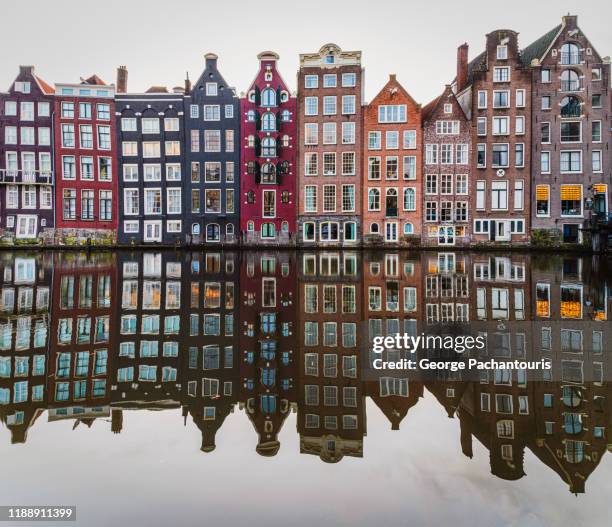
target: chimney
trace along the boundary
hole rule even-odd
[[[186,72],[186,76],[184,86],[184,92],[187,96],[191,91],[191,81],[190,81],[188,72]]]
[[[34,66],[25,65],[21,65],[19,68],[19,76],[21,77],[25,77],[32,76],[34,72]]]
[[[126,66],[120,66],[117,68],[116,91],[118,93],[127,93],[127,88],[128,72]]]
[[[468,69],[468,45],[469,44],[465,43],[457,48],[457,63],[456,82],[457,86],[456,88],[457,92],[461,92],[467,83]]]

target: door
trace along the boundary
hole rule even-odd
[[[454,227],[450,226],[441,226],[439,228],[438,241],[439,245],[454,245],[455,241],[455,231]]]
[[[35,238],[37,234],[37,229],[38,217],[34,215],[18,215],[17,217],[16,238]]]
[[[398,226],[397,222],[388,222],[390,223],[386,223],[386,227],[385,238],[386,242],[397,242],[398,238]]]
[[[495,241],[510,241],[511,237],[510,220],[496,220],[495,223]]]
[[[144,242],[162,242],[161,227],[161,221],[146,221],[144,224]]]

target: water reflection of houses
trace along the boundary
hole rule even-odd
[[[94,255],[85,253],[57,252],[54,257],[53,298],[49,345],[49,369],[48,384],[50,396],[48,414],[49,420],[72,418],[76,419],[75,425],[81,423],[91,426],[94,418],[110,416],[109,359],[116,344],[111,328],[112,307],[116,297],[117,280],[114,255],[110,253],[98,253]]]
[[[278,434],[291,409],[296,409],[301,453],[315,454],[328,463],[350,456],[363,457],[367,421],[365,397],[370,396],[395,429],[428,388],[449,417],[458,418],[463,452],[472,457],[474,438],[488,450],[492,474],[511,481],[525,475],[525,450],[558,474],[572,492],[584,492],[586,480],[612,447],[612,381],[610,371],[612,333],[609,273],[604,260],[591,257],[453,252],[359,252],[350,251],[272,252],[122,252],[114,253],[0,254],[0,419],[11,431],[13,442],[25,442],[27,431],[46,408],[50,420],[74,419],[75,424],[91,425],[95,418],[112,416],[112,431],[122,430],[124,410],[182,409],[186,424],[194,423],[202,435],[202,451],[214,450],[219,430],[238,402],[258,433],[257,453],[274,456],[279,448]],[[402,371],[373,376],[368,367],[372,338],[405,332],[416,335],[422,332],[481,333],[488,339],[484,358],[552,361],[552,371],[483,371],[475,376],[445,372],[424,379]],[[398,360],[407,354],[393,349],[385,351],[386,360]]]
[[[2,281],[0,295],[0,420],[11,430],[11,443],[25,443],[28,430],[47,406],[46,378],[48,338],[48,329],[50,321],[51,286],[53,275],[51,253],[27,253],[1,253],[0,258],[0,274]]]
[[[391,336],[402,332],[416,337],[423,329],[422,321],[423,317],[421,285],[422,271],[418,255],[404,252],[379,252],[373,251],[364,253],[363,276],[364,317],[367,324],[366,330],[367,340],[364,344],[363,361],[371,364],[377,356],[371,351],[374,337]],[[410,381],[408,372],[400,370],[394,371],[390,370],[382,374],[368,375],[365,389],[367,393],[390,421],[393,430],[399,430],[400,423],[409,411],[423,395],[423,384],[419,381]],[[392,349],[388,349],[380,356],[383,360],[395,362],[403,358],[414,358],[409,352]]]
[[[183,267],[181,255],[170,251],[158,252],[118,252],[117,257],[117,266],[121,299],[117,306],[114,323],[118,344],[112,376],[111,399],[113,408],[120,410],[135,410],[139,409],[160,410],[180,407],[181,387],[178,371],[182,364],[179,355],[179,342],[186,323],[181,321],[181,280]],[[121,431],[123,417],[120,411],[113,412],[113,431]]]
[[[243,257],[240,273],[240,317],[239,327],[240,357],[241,403],[258,434],[257,452],[264,456],[275,456],[280,447],[278,434],[291,409],[291,404],[295,399],[297,374],[296,353],[296,301],[297,283],[295,271],[295,253],[285,252],[246,252]]]
[[[299,412],[297,425],[300,436],[300,453],[316,454],[325,462],[337,462],[345,455],[361,457],[363,453],[363,437],[366,433],[365,400],[364,386],[360,379],[362,366],[360,362],[362,343],[362,295],[361,252],[329,252],[303,252],[298,256],[299,275],[297,311],[300,338],[298,342],[299,377],[298,400]]]
[[[216,447],[215,436],[225,419],[234,409],[240,390],[239,370],[238,321],[240,261],[239,253],[229,252],[187,253],[183,266],[182,312],[184,323],[189,325],[181,344],[181,374],[183,415],[186,421],[188,414],[202,433],[202,451],[211,452]]]

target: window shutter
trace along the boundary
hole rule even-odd
[[[255,118],[256,130],[259,131],[261,130],[261,115],[259,111],[255,111]]]
[[[282,89],[281,86],[279,86],[276,91],[276,104],[279,108],[281,104],[281,93]]]
[[[281,128],[281,112],[280,110],[276,113],[275,118],[276,116],[276,131],[280,132]]]
[[[260,157],[261,155],[261,140],[259,136],[255,136],[255,155],[256,157]]]
[[[256,85],[254,90],[255,92],[255,105],[259,107],[261,103],[261,92],[259,87],[257,86]]]
[[[256,184],[260,184],[261,178],[260,173],[261,175],[260,166],[258,162],[255,162],[254,166],[255,178],[255,182]]]

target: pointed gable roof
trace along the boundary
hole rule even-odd
[[[415,106],[420,109],[421,107],[420,103],[416,102],[412,96],[408,92],[397,79],[396,74],[390,74],[387,82],[371,101],[370,104],[374,104],[374,102],[384,94],[386,90],[392,89],[396,89]]]
[[[102,79],[95,74],[93,74],[93,75],[86,79],[82,80],[81,84],[94,85],[105,86],[106,84]]]
[[[459,109],[467,121],[467,117],[461,105],[457,99],[455,94],[452,89],[451,85],[447,85],[443,93],[431,101],[423,107],[421,114],[423,122],[424,122],[430,119],[444,102],[444,101],[449,99],[447,98],[452,98]]]
[[[542,59],[558,36],[563,28],[562,23],[549,31],[530,44],[521,51],[521,60],[524,65],[528,67],[533,59]]]

